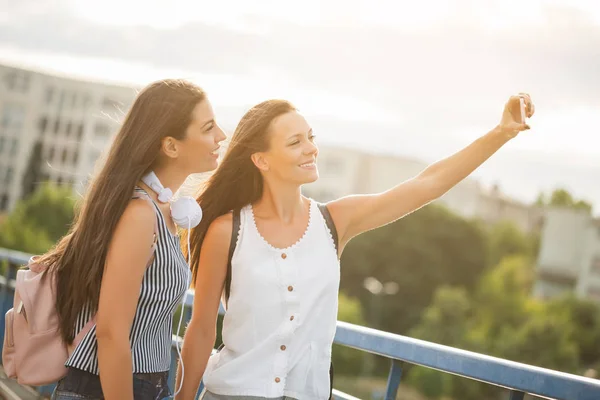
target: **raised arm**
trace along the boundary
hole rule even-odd
[[[98,345],[98,357],[101,385],[106,399],[133,399],[133,377],[132,360],[129,336],[137,305],[140,289],[145,271],[152,254],[153,233],[156,216],[152,206],[145,201],[139,200],[130,202],[119,221],[110,243],[103,275],[96,321],[96,330]]]
[[[182,350],[182,357],[184,366],[183,373],[180,366],[178,370],[175,391],[179,388],[181,379],[183,375],[183,385],[180,393],[176,396],[177,400],[194,400],[216,338],[216,324],[221,296],[224,286],[226,275],[229,245],[232,233],[232,214],[227,214],[218,218],[210,225],[202,245],[195,287],[194,304],[191,320],[186,330]]]
[[[529,128],[521,118],[520,98],[524,100],[527,116],[531,117],[535,109],[528,94],[520,94],[509,99],[505,106],[500,123],[493,129],[458,152],[429,166],[418,175],[382,193],[367,195],[352,195],[330,202],[328,206],[339,233],[339,247],[341,251],[350,239],[361,233],[390,223],[416,210],[440,197],[470,174],[512,138],[516,137],[518,133]]]

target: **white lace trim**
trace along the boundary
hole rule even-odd
[[[289,246],[285,248],[278,248],[269,243],[261,234],[257,227],[252,205],[249,205],[248,209],[249,211],[251,222],[254,228],[254,231],[263,243],[270,249],[277,252],[286,251],[290,251],[294,249],[303,241],[310,229],[312,224],[313,216],[313,209],[315,205],[314,201],[312,199],[308,199],[309,201],[309,214],[307,226],[302,235],[296,242]]]

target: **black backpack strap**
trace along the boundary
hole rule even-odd
[[[333,400],[333,396],[332,392],[333,388],[333,383],[334,375],[333,362],[331,362],[330,365],[329,375],[330,379],[330,394],[329,399],[332,400]]]
[[[232,233],[229,250],[228,257],[226,278],[225,285],[225,299],[227,304],[230,294],[232,274],[232,258],[234,253],[238,238],[240,225],[240,209],[232,211]]]
[[[336,252],[338,252],[338,239],[337,230],[334,223],[330,213],[325,203],[317,203],[319,209],[324,218],[327,225],[331,233],[333,239]],[[331,362],[329,371],[330,385],[330,393],[329,400],[333,399],[332,391],[333,387],[334,371],[333,362]]]
[[[338,250],[338,237],[337,230],[334,223],[330,213],[325,203],[317,203],[319,209],[322,214],[329,229],[332,235],[336,252],[337,254]]]

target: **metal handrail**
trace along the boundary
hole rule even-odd
[[[402,373],[401,363],[405,362],[430,368],[497,386],[510,389],[511,399],[522,399],[525,393],[556,400],[600,400],[600,381],[592,379],[533,366],[412,338],[338,321],[334,343],[388,358],[392,361],[385,396],[386,400],[395,400]],[[12,297],[13,280],[16,267],[27,263],[30,255],[0,248],[0,261],[8,261],[10,266],[0,283],[3,294],[8,292]],[[186,319],[189,319],[194,293],[190,289],[186,301]],[[334,390],[334,398],[342,400],[357,400],[350,395]],[[173,334],[173,345],[182,339]],[[5,297],[2,301],[5,309],[10,302]],[[220,314],[225,313],[221,307]]]

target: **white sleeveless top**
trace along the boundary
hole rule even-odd
[[[303,236],[293,245],[285,249],[274,248],[258,233],[251,206],[241,209],[238,241],[232,259],[232,271],[231,290],[222,330],[224,349],[210,357],[203,379],[206,389],[210,392],[223,395],[274,398],[286,396],[298,399],[328,399],[330,391],[329,371],[332,345],[336,329],[340,272],[339,263],[332,236],[316,203],[311,199],[309,209],[309,223]]]

